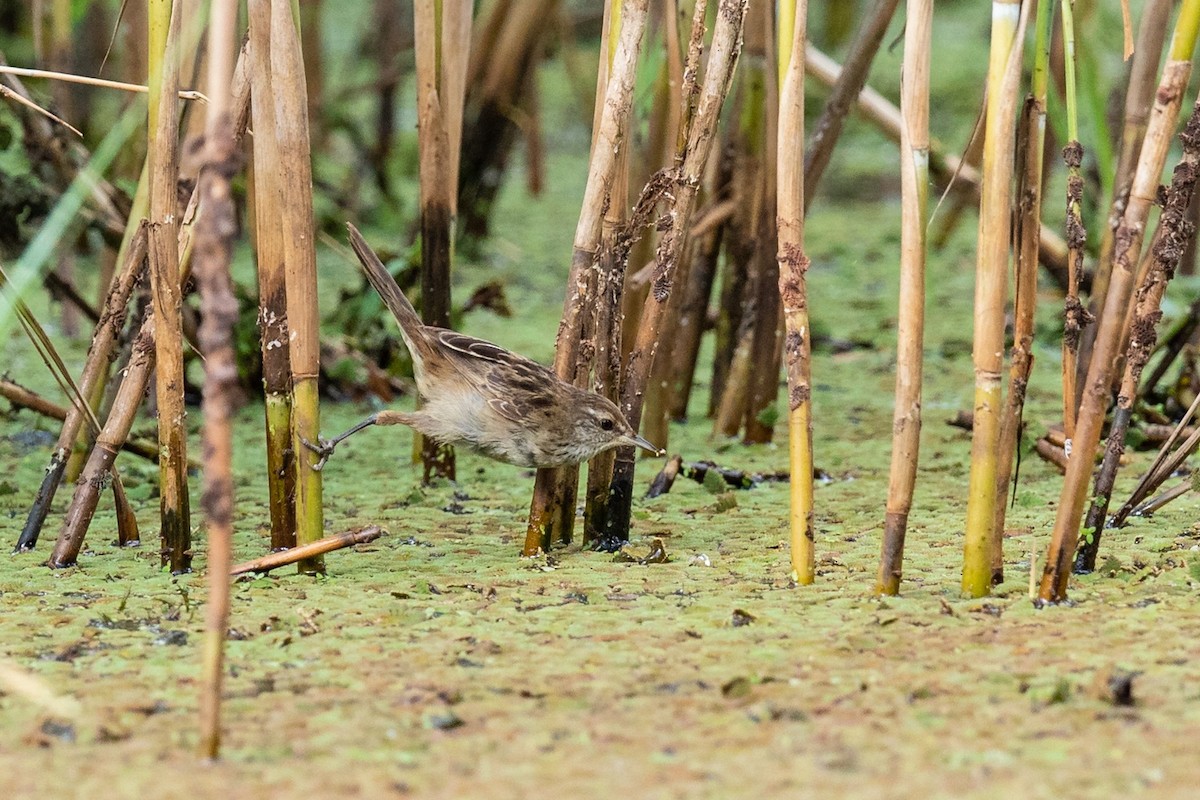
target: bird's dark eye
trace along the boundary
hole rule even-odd
[[[614,421],[610,418],[605,417],[601,419],[599,424],[602,430],[607,431],[613,430],[614,426]]]

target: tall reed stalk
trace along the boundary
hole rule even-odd
[[[186,421],[182,345],[182,291],[177,243],[178,217],[177,185],[178,171],[178,92],[179,66],[177,56],[182,20],[181,3],[168,0],[152,0],[150,8],[150,57],[149,172],[150,177],[148,246],[152,299],[156,323],[155,348],[155,394],[158,410],[160,458],[160,500],[162,563],[174,573],[189,572],[191,559],[189,494],[187,484]]]
[[[196,231],[195,272],[201,299],[202,320],[197,336],[206,360],[202,407],[205,460],[201,503],[206,521],[208,598],[206,605],[200,705],[201,755],[209,759],[218,757],[220,745],[220,701],[223,682],[224,649],[229,619],[234,497],[232,466],[232,419],[238,399],[238,372],[232,335],[238,316],[238,304],[232,289],[230,262],[237,226],[230,182],[238,167],[230,110],[237,0],[213,0],[208,31],[208,104],[204,138],[205,162],[198,181],[206,212]]]
[[[993,0],[991,43],[987,87],[987,113],[981,184],[975,299],[973,360],[975,376],[974,415],[962,584],[963,591],[976,597],[988,594],[991,590],[993,538],[1001,533],[994,529],[1000,424],[1005,310],[1009,256],[1011,181],[1014,168],[1014,129],[1024,21],[1019,0]]]
[[[268,500],[272,551],[296,546],[296,507],[294,501],[298,462],[292,456],[292,400],[291,349],[287,309],[285,228],[278,223],[284,218],[285,189],[278,165],[281,159],[276,120],[274,79],[271,64],[271,0],[248,0],[250,49],[251,105],[253,128],[259,134],[253,137],[253,204],[259,303],[258,321],[263,378]]]
[[[924,319],[929,146],[929,86],[933,0],[907,0],[904,53],[901,81],[901,111],[904,121],[900,151],[902,204],[901,221],[900,283],[896,378],[892,460],[877,592],[887,595],[898,595],[902,570],[904,544],[919,458]]]
[[[1065,450],[1069,458],[1075,430],[1077,404],[1076,377],[1080,338],[1087,316],[1078,296],[1086,233],[1082,217],[1083,178],[1081,173],[1083,149],[1078,137],[1078,116],[1076,92],[1076,55],[1073,4],[1071,0],[1061,0],[1062,33],[1064,45],[1064,75],[1067,127],[1067,144],[1062,153],[1068,169],[1066,208],[1066,237],[1068,248],[1068,285],[1064,307],[1064,327],[1062,347],[1063,424],[1066,438]]]
[[[591,338],[595,347],[592,389],[615,402],[620,392],[622,326],[618,314],[623,305],[626,262],[618,238],[627,218],[630,171],[630,152],[628,146],[622,146],[615,165],[616,172],[601,227],[601,234],[594,277],[596,297]],[[609,449],[589,461],[585,494],[583,546],[587,547],[604,532],[609,510],[609,490],[616,453]],[[596,130],[601,118],[621,24],[621,0],[607,0],[598,67],[596,102],[593,115],[593,125]],[[559,538],[570,538],[570,525],[562,525]],[[576,375],[577,382],[586,380],[586,373]]]
[[[271,0],[270,44],[279,162],[273,167],[279,170],[282,185],[288,189],[283,206],[282,222],[285,229],[286,301],[291,349],[292,401],[292,449],[297,462],[295,499],[297,544],[306,544],[324,537],[321,472],[314,468],[319,457],[301,442],[319,440],[320,420],[318,384],[319,358],[319,319],[317,303],[316,267],[312,197],[312,174],[306,82],[299,37],[289,0]],[[297,569],[304,573],[324,572],[324,562],[320,556],[300,562]]]
[[[683,94],[686,103],[696,102],[694,115],[681,121],[681,147],[674,167],[669,173],[669,204],[666,218],[670,221],[657,247],[650,291],[642,313],[637,334],[626,363],[620,406],[635,430],[640,422],[646,383],[663,333],[662,328],[675,277],[675,270],[686,243],[694,199],[717,132],[718,116],[729,89],[741,47],[743,25],[746,14],[747,0],[720,0],[706,69],[696,97],[686,87]],[[607,547],[628,539],[630,523],[636,456],[632,447],[619,447],[617,453],[611,488],[611,511],[604,539]]]
[[[1034,63],[1031,90],[1024,103],[1018,129],[1019,162],[1017,173],[1016,229],[1013,236],[1017,253],[1014,312],[1014,331],[1009,373],[1009,387],[1001,420],[997,464],[995,512],[991,542],[991,583],[996,586],[1004,580],[1003,541],[1008,496],[1021,433],[1024,406],[1034,358],[1033,350],[1034,316],[1037,298],[1037,273],[1046,133],[1046,113],[1052,13],[1050,2],[1041,2],[1036,9]],[[1071,278],[1077,283],[1075,272]]]
[[[1109,401],[1114,363],[1118,356],[1149,212],[1157,198],[1159,182],[1191,71],[1191,62],[1200,26],[1200,0],[1184,0],[1176,24],[1168,58],[1162,73],[1130,193],[1129,201],[1115,236],[1114,266],[1103,312],[1099,317],[1094,351],[1090,361],[1071,456],[1061,492],[1052,537],[1038,593],[1039,604],[1064,601],[1097,448]]]
[[[637,61],[641,49],[648,13],[648,0],[622,0],[620,30],[605,93],[605,100],[593,141],[589,171],[580,215],[576,229],[563,313],[557,336],[554,369],[559,378],[574,383],[580,374],[582,335],[586,315],[591,312],[595,291],[594,271],[601,240],[604,211],[609,202],[618,171],[618,157],[630,124]],[[536,478],[523,554],[529,557],[548,548],[555,539],[568,539],[573,524],[578,468],[540,469]]]
[[[470,32],[470,3],[462,0],[416,0],[414,6],[419,148],[422,319],[427,324],[448,329],[450,325],[450,282],[453,253],[453,220],[456,206],[457,150],[450,150],[451,128],[455,128],[455,144],[460,140],[463,96]],[[428,439],[422,439],[422,458],[425,481],[434,476],[455,479],[455,457],[453,447]]]
[[[1128,203],[1130,186],[1141,149],[1154,99],[1157,72],[1175,0],[1146,0],[1141,12],[1138,33],[1125,96],[1124,114],[1109,216],[1103,228],[1093,281],[1089,297],[1089,316],[1084,317],[1076,368],[1074,405],[1077,410],[1084,378],[1089,364],[1096,331],[1096,317],[1103,309],[1113,263],[1114,234]]]
[[[807,0],[781,0],[777,33],[781,84],[778,147],[777,217],[779,278],[786,332],[784,350],[788,387],[788,443],[791,477],[789,494],[790,506],[789,522],[791,549],[792,578],[800,585],[811,584],[815,578],[813,468],[811,400],[811,337],[805,276],[810,263],[803,250],[804,218],[804,175],[802,154],[797,152],[804,140],[804,77]]]

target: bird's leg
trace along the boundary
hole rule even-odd
[[[375,425],[411,424],[414,415],[393,411],[380,411],[368,417],[346,431],[330,439],[320,438],[316,444],[301,437],[301,442],[304,446],[317,453],[321,457],[312,468],[317,471],[321,470],[339,443],[365,428]]]
[[[346,431],[332,438],[318,438],[316,445],[304,438],[299,439],[304,446],[318,454],[320,458],[313,466],[314,471],[320,471],[333,453],[336,446],[342,441],[365,428],[377,424],[379,415],[378,413],[368,417]]]

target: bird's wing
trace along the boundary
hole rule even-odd
[[[482,360],[500,364],[508,363],[515,358],[522,358],[493,343],[451,330],[430,328],[428,329],[445,348],[468,358]]]
[[[502,417],[524,425],[535,425],[555,404],[555,388],[561,382],[553,372],[544,366],[490,342],[450,330],[426,328],[443,347],[458,372],[485,395],[489,407]]]
[[[488,406],[499,415],[515,423],[521,423],[525,422],[518,404],[514,402],[511,398],[499,397],[490,397],[487,402]]]
[[[548,368],[532,360],[519,355],[493,343],[450,330],[427,328],[450,354],[457,354],[459,358],[466,361],[470,368],[482,372],[486,372],[497,367],[505,367],[519,379],[553,383],[557,378]]]

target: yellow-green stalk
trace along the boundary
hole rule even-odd
[[[799,584],[811,584],[814,579],[814,512],[810,360],[811,350],[805,276],[809,262],[803,251],[804,216],[803,211],[804,71],[807,0],[780,0],[777,26],[779,71],[781,81],[777,167],[777,202],[779,282],[786,330],[784,352],[788,383],[788,442],[791,477],[789,522],[791,549],[792,579]]]
[[[270,45],[271,8],[268,0],[250,0],[248,6],[252,92],[251,97],[252,128],[260,134],[253,137],[252,205],[259,297],[259,325],[263,376],[268,502],[271,530],[271,550],[296,547],[295,486],[297,476],[296,461],[292,456],[292,384],[286,284],[286,233],[278,221],[284,217],[284,190],[278,165],[281,158],[276,130],[276,118]]]
[[[302,442],[319,440],[320,418],[318,385],[319,341],[311,161],[305,73],[292,4],[286,0],[271,0],[270,41],[276,124],[280,156],[278,165],[282,185],[288,188],[283,205],[284,213],[287,295],[292,381],[292,449],[298,464],[295,496],[297,544],[306,544],[324,537],[321,471],[314,469],[318,456]],[[298,570],[305,573],[324,572],[323,558],[317,557],[299,563]]]
[[[1001,421],[998,457],[994,534],[991,539],[992,584],[997,585],[1004,580],[1003,535],[1008,496],[1015,457],[1018,448],[1024,405],[1033,362],[1034,315],[1037,297],[1037,275],[1043,175],[1051,17],[1051,3],[1041,3],[1037,10],[1034,65],[1031,90],[1025,101],[1020,124],[1021,168],[1017,177],[1016,229],[1013,237],[1017,251],[1013,344],[1009,373],[1009,388]]]
[[[982,169],[975,298],[973,359],[975,377],[974,416],[962,584],[963,592],[976,597],[990,593],[996,495],[996,483],[1001,405],[1001,376],[1004,348],[1004,318],[1007,289],[1014,140],[1013,128],[1018,81],[1011,74],[1019,71],[1021,5],[1019,0],[993,0],[991,42],[987,87],[987,115]]]

